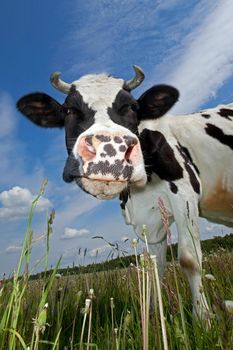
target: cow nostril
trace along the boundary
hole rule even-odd
[[[87,151],[94,155],[96,155],[96,150],[90,142],[89,143],[89,138],[86,138],[85,141],[85,146]]]
[[[125,154],[125,160],[129,163],[131,164],[131,158],[130,160],[132,152],[135,146],[136,145],[132,145],[130,146],[129,146]]]
[[[96,155],[96,149],[94,144],[93,146],[92,136],[82,137],[78,145],[77,152],[78,155],[80,156],[86,161],[92,160]]]
[[[123,137],[125,142],[128,147],[133,146],[135,146],[138,142],[138,141],[135,137],[129,136],[125,136]]]

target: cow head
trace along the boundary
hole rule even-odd
[[[142,153],[138,136],[138,127],[140,120],[157,118],[167,112],[176,101],[179,95],[175,88],[164,85],[155,86],[148,90],[137,100],[133,98],[130,91],[139,85],[145,77],[140,67],[134,66],[135,76],[132,80],[126,81],[102,74],[98,75],[87,75],[69,85],[61,80],[59,73],[53,73],[50,80],[53,86],[67,95],[64,103],[60,104],[51,97],[43,93],[32,93],[21,98],[17,104],[18,109],[35,124],[44,127],[64,127],[66,135],[66,144],[68,156],[63,174],[64,181],[69,182],[75,181],[85,191],[101,199],[109,199],[117,195],[130,184],[136,186],[145,186],[147,179]]]

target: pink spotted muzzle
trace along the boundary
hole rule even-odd
[[[74,146],[73,152],[75,157],[82,160],[82,171],[81,184],[84,190],[99,198],[112,198],[119,194],[129,184],[133,184],[136,186],[144,186],[147,178],[144,167],[144,163],[139,142],[136,136],[116,134],[115,135],[97,133],[99,134],[81,136]]]

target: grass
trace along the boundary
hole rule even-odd
[[[206,329],[192,319],[191,294],[187,282],[175,260],[169,263],[161,289],[161,302],[157,305],[160,298],[158,285],[154,268],[154,263],[146,251],[140,260],[137,256],[136,242],[134,241],[136,265],[128,266],[122,269],[93,272],[82,274],[62,276],[57,274],[60,258],[52,273],[48,272],[35,280],[30,280],[29,263],[33,238],[31,223],[34,208],[44,191],[44,184],[38,196],[33,202],[23,243],[23,247],[18,266],[12,279],[1,281],[0,298],[0,350],[28,349],[32,350],[41,349],[101,349],[105,350],[132,349],[136,350],[171,349],[232,349],[233,339],[233,315],[227,311],[223,300],[232,300],[233,294],[233,253],[222,248],[212,254],[204,256],[204,274],[212,274],[216,280],[204,278],[204,288],[213,312],[212,326],[210,330]],[[45,272],[48,267],[48,258],[50,249],[49,240],[52,230],[52,225],[55,213],[51,213],[47,219],[46,251],[43,259]],[[152,297],[153,309],[148,308]]]

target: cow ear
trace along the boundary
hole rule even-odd
[[[24,96],[18,100],[17,105],[18,110],[30,120],[34,123],[42,127],[49,128],[64,127],[64,122],[66,113],[64,107],[59,103],[51,97],[46,94],[42,93],[34,93]]]
[[[178,90],[172,86],[164,85],[156,85],[151,88],[141,95],[142,96],[138,99],[139,107],[138,117],[140,120],[147,119],[153,119],[158,118],[166,113],[174,104],[178,100],[179,94]]]

